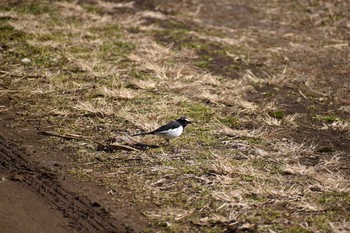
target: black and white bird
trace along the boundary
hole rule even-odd
[[[181,117],[180,119],[173,121],[156,129],[156,130],[149,132],[145,132],[133,135],[131,136],[151,135],[155,135],[159,136],[163,138],[169,143],[170,140],[178,137],[183,133],[184,129],[187,125],[193,123],[185,117]]]

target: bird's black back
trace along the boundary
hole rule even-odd
[[[146,132],[140,133],[133,135],[134,136],[144,135],[151,134],[155,134],[164,132],[169,130],[174,129],[181,127],[183,127],[183,129],[189,124],[193,123],[189,121],[186,117],[183,117],[175,121],[173,121],[167,124],[162,126],[155,130],[150,132]]]
[[[188,121],[186,117],[183,117],[175,121],[173,121],[165,125],[164,125],[153,131],[150,133],[158,133],[160,132],[169,130],[177,128],[182,126],[184,128],[189,124],[192,122]]]
[[[155,133],[169,130],[177,128],[183,125],[178,121],[176,120],[177,121],[173,121],[165,125],[164,125],[153,131],[150,133]]]

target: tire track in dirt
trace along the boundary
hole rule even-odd
[[[119,222],[115,219],[103,208],[97,202],[91,202],[88,198],[65,189],[61,184],[59,176],[38,164],[27,159],[28,155],[25,150],[20,148],[14,142],[10,142],[0,135],[0,169],[5,176],[19,184],[26,189],[39,193],[44,204],[49,205],[54,210],[60,212],[69,223],[68,229],[74,232],[136,232],[124,224]]]

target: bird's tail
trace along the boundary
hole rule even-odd
[[[144,132],[140,133],[132,135],[133,136],[140,136],[144,135],[153,134],[153,132]]]

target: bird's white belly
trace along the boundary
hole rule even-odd
[[[165,131],[157,133],[156,135],[160,136],[166,139],[173,139],[180,136],[181,135],[183,131],[183,127],[177,127],[179,128],[172,129]]]

